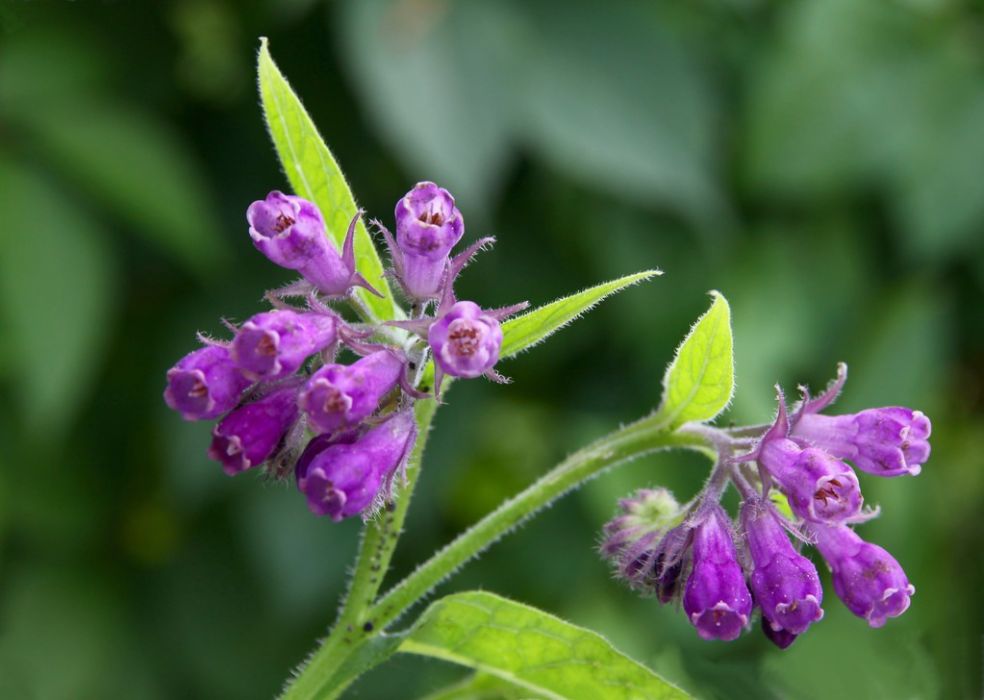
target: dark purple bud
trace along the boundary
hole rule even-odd
[[[827,527],[817,525],[810,527],[816,538],[816,546],[831,568],[833,585],[836,593],[852,613],[867,620],[871,627],[882,627],[889,617],[897,617],[908,609],[911,597],[915,591],[898,562],[885,550],[879,546],[862,540],[851,528],[844,526]]]
[[[657,596],[661,603],[666,604],[677,598],[680,591],[680,580],[687,561],[686,556],[690,547],[693,530],[688,526],[684,524],[674,528],[667,533],[658,545],[653,570],[655,581],[654,587]]]
[[[358,514],[367,517],[387,496],[395,476],[406,463],[416,438],[416,423],[411,410],[394,414],[355,440],[350,434],[338,439],[330,439],[326,435],[314,439],[305,451],[298,463],[297,472],[298,487],[306,495],[309,507],[315,515],[327,515],[336,521]]]
[[[357,424],[374,412],[383,397],[396,387],[404,370],[404,360],[393,351],[381,350],[364,357],[350,365],[333,364],[325,365],[313,374],[300,394],[299,401],[301,408],[308,414],[310,424],[319,431],[328,433]]]
[[[738,561],[729,521],[723,509],[716,505],[710,508],[695,529],[693,543],[693,568],[687,581],[683,599],[684,610],[702,638],[730,641],[736,639],[747,624],[752,610],[752,602],[742,569]]]
[[[221,463],[225,472],[231,476],[264,462],[272,456],[298,416],[297,399],[297,386],[275,391],[255,401],[246,404],[231,412],[213,429],[213,439],[208,452],[208,457]]]
[[[426,299],[438,296],[446,271],[450,251],[462,237],[464,230],[463,220],[452,196],[448,191],[431,182],[420,182],[397,203],[395,211],[396,225],[396,242],[401,260],[398,266],[404,288],[408,295],[417,299]]]
[[[202,420],[213,419],[235,407],[243,393],[251,383],[236,367],[225,347],[210,345],[192,352],[180,360],[167,374],[167,386],[164,392],[164,399],[168,406],[177,411],[187,420]]]
[[[619,500],[619,514],[604,526],[604,539],[600,547],[601,555],[613,565],[616,575],[625,580],[631,587],[650,592],[655,584],[655,568],[659,552],[657,545],[668,527],[680,520],[680,506],[669,490],[661,489],[639,489],[631,497]]]
[[[745,501],[741,510],[741,520],[754,570],[749,581],[756,602],[761,608],[768,627],[775,631],[784,630],[794,635],[802,634],[814,622],[823,617],[821,605],[823,594],[817,570],[811,561],[795,551],[777,517],[765,503],[758,499]]]
[[[341,255],[326,235],[325,225],[320,212],[314,204],[302,198],[273,191],[264,199],[252,203],[247,211],[247,220],[250,226],[250,235],[256,247],[273,262],[285,268],[296,270],[319,291],[330,296],[345,295],[352,286],[362,286],[378,294],[356,271],[354,251],[354,235],[360,214],[356,214],[349,227]]]
[[[485,312],[475,303],[468,301],[461,301],[456,303],[441,317],[432,324],[428,331],[428,341],[436,361],[442,371],[451,376],[467,378],[477,377],[491,370],[498,360],[503,337],[498,320]]]
[[[930,420],[921,412],[902,407],[886,407],[866,410],[855,414],[828,416],[815,413],[805,413],[795,424],[792,436],[806,441],[841,459],[850,460],[859,469],[872,474],[889,477],[906,474],[917,475],[921,470],[921,465],[928,460],[930,453],[929,437],[931,430]]]
[[[795,640],[797,635],[790,632],[784,629],[774,629],[767,619],[763,617],[761,623],[761,627],[764,635],[780,649],[783,650],[789,647]]]
[[[798,516],[814,522],[839,523],[857,516],[860,512],[863,501],[857,477],[849,466],[817,448],[802,448],[789,438],[774,438],[765,440],[759,455],[759,462],[779,484],[788,497],[791,509]]]
[[[323,313],[303,313],[290,310],[275,310],[255,315],[240,327],[230,348],[230,353],[234,361],[246,376],[256,380],[272,381],[294,374],[310,356],[333,344],[337,337],[337,317]]]

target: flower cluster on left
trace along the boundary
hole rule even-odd
[[[331,305],[353,301],[356,286],[380,295],[356,269],[354,243],[361,211],[351,220],[340,252],[327,236],[323,215],[312,201],[275,191],[247,208],[248,231],[255,247],[273,262],[301,274],[300,280],[265,295],[272,307],[237,325],[226,323],[233,336],[228,342],[199,335],[202,346],[179,360],[167,373],[165,402],[187,420],[217,420],[208,454],[231,476],[255,467],[280,480],[293,474],[313,513],[338,520],[358,514],[367,518],[392,496],[394,483],[403,471],[416,440],[413,401],[429,396],[422,388],[428,361],[433,357],[435,394],[444,375],[466,378],[481,376],[503,380],[494,370],[503,336],[498,322],[526,305],[486,311],[471,301],[456,301],[453,288],[456,277],[475,254],[493,241],[481,239],[454,258],[450,253],[464,233],[463,220],[450,193],[434,184],[423,181],[396,204],[396,237],[379,224],[390,248],[394,277],[410,302],[409,318],[375,320],[365,313],[359,322],[347,322]],[[357,358],[348,364],[337,362],[344,352]],[[300,306],[288,304],[290,298],[304,299]]]

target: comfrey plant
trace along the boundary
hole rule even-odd
[[[559,497],[610,467],[659,450],[684,447],[710,455],[714,465],[704,488],[683,506],[666,489],[646,488],[619,502],[619,514],[603,528],[602,554],[631,588],[665,603],[678,600],[700,638],[734,640],[759,617],[765,635],[782,649],[823,617],[823,593],[817,568],[800,550],[815,545],[831,569],[834,590],[851,611],[877,627],[906,610],[914,590],[900,566],[884,549],[860,539],[852,527],[877,514],[865,509],[855,469],[881,476],[915,475],[929,456],[929,420],[921,413],[902,408],[873,409],[850,415],[824,414],[844,386],[846,366],[826,392],[788,409],[780,390],[776,419],[769,425],[721,428],[708,425],[731,401],[734,369],[729,305],[714,291],[710,308],[696,323],[665,374],[663,402],[655,412],[582,448],[454,539],[385,593],[380,594],[418,480],[428,429],[442,396],[454,380],[483,377],[502,384],[499,363],[540,342],[614,292],[659,274],[651,270],[604,283],[524,313],[526,303],[493,310],[455,296],[455,280],[476,254],[493,243],[489,237],[466,244],[464,218],[450,192],[428,181],[418,184],[396,203],[393,234],[382,221],[372,223],[389,250],[389,270],[384,268],[338,166],[262,42],[259,58],[260,89],[267,125],[295,195],[274,191],[247,208],[248,233],[255,248],[272,262],[297,274],[299,278],[265,295],[271,307],[230,328],[228,340],[200,337],[201,345],[168,370],[164,399],[186,419],[215,421],[209,454],[229,476],[250,470],[278,480],[293,479],[312,514],[336,521],[357,516],[366,521],[350,584],[331,631],[285,686],[285,698],[339,697],[360,675],[397,653],[430,655],[477,671],[441,697],[518,696],[577,698],[687,697],[684,692],[616,650],[603,637],[536,609],[486,592],[459,593],[438,599],[406,626],[396,622],[469,559]],[[720,502],[728,486],[736,488],[742,501],[735,524]]]

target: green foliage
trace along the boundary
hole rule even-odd
[[[259,84],[265,118],[283,168],[295,192],[318,205],[326,223],[328,236],[340,247],[357,208],[353,195],[338,165],[300,101],[272,59],[267,42],[263,38],[258,59]],[[379,319],[395,319],[395,306],[387,284],[382,275],[382,264],[364,224],[361,220],[357,227],[355,248],[357,269],[385,298],[379,298],[362,289],[357,291]]]
[[[0,312],[7,328],[4,341],[24,420],[32,432],[45,428],[59,432],[89,388],[98,356],[105,344],[105,327],[110,321],[110,303],[114,285],[114,270],[107,251],[104,234],[86,212],[65,199],[43,177],[31,170],[0,158],[0,211],[4,212],[4,249],[0,257]],[[34,303],[24,303],[28,294]]]
[[[579,700],[634,698],[684,698],[688,696],[638,663],[621,654],[603,637],[534,608],[485,592],[467,592],[446,597],[434,603],[423,613],[400,646],[400,651],[428,656],[475,668],[548,698]]]
[[[423,700],[537,700],[546,697],[527,688],[516,686],[496,676],[481,672],[469,674],[464,680],[427,695]]]
[[[521,352],[539,343],[588,311],[609,296],[640,282],[648,280],[661,274],[658,270],[649,270],[619,278],[554,301],[505,322],[502,327],[503,333],[503,341],[500,356],[506,358]]]
[[[734,365],[730,307],[726,299],[718,292],[711,292],[713,301],[707,312],[699,318],[678,349],[675,358],[667,369],[663,382],[664,397],[657,414],[660,421],[674,427],[691,421],[704,422],[714,419],[730,402],[734,389]]]

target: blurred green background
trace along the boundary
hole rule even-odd
[[[220,332],[219,315],[241,320],[257,310],[262,291],[290,279],[256,253],[247,239],[244,208],[271,189],[286,187],[260,118],[253,63],[260,35],[302,98],[369,212],[391,223],[392,204],[417,180],[433,179],[455,192],[467,221],[466,240],[493,233],[500,242],[461,279],[461,294],[492,306],[527,298],[535,304],[612,277],[658,265],[667,275],[621,295],[537,349],[501,367],[514,384],[459,383],[439,415],[395,571],[398,575],[576,447],[655,406],[664,365],[714,287],[726,293],[734,309],[738,392],[728,420],[759,423],[772,415],[772,383],[824,385],[840,359],[850,363],[851,377],[840,408],[904,403],[922,409],[934,419],[934,456],[917,481],[862,479],[868,499],[884,516],[861,530],[899,558],[918,590],[909,613],[876,631],[849,615],[828,588],[825,620],[783,653],[754,632],[731,645],[700,642],[679,611],[634,596],[611,578],[592,548],[616,498],[639,486],[665,484],[688,499],[707,472],[698,455],[657,455],[598,478],[468,566],[443,591],[481,587],[540,606],[601,631],[625,650],[704,698],[968,698],[981,696],[984,468],[984,6],[971,0],[605,2],[422,0],[94,2],[4,2],[0,14],[0,698],[269,698],[330,623],[356,542],[358,525],[314,519],[295,490],[245,475],[231,480],[204,457],[209,425],[183,423],[160,400],[165,369],[193,345],[196,330]],[[351,689],[352,698],[415,698],[463,674],[439,662],[401,656]]]

